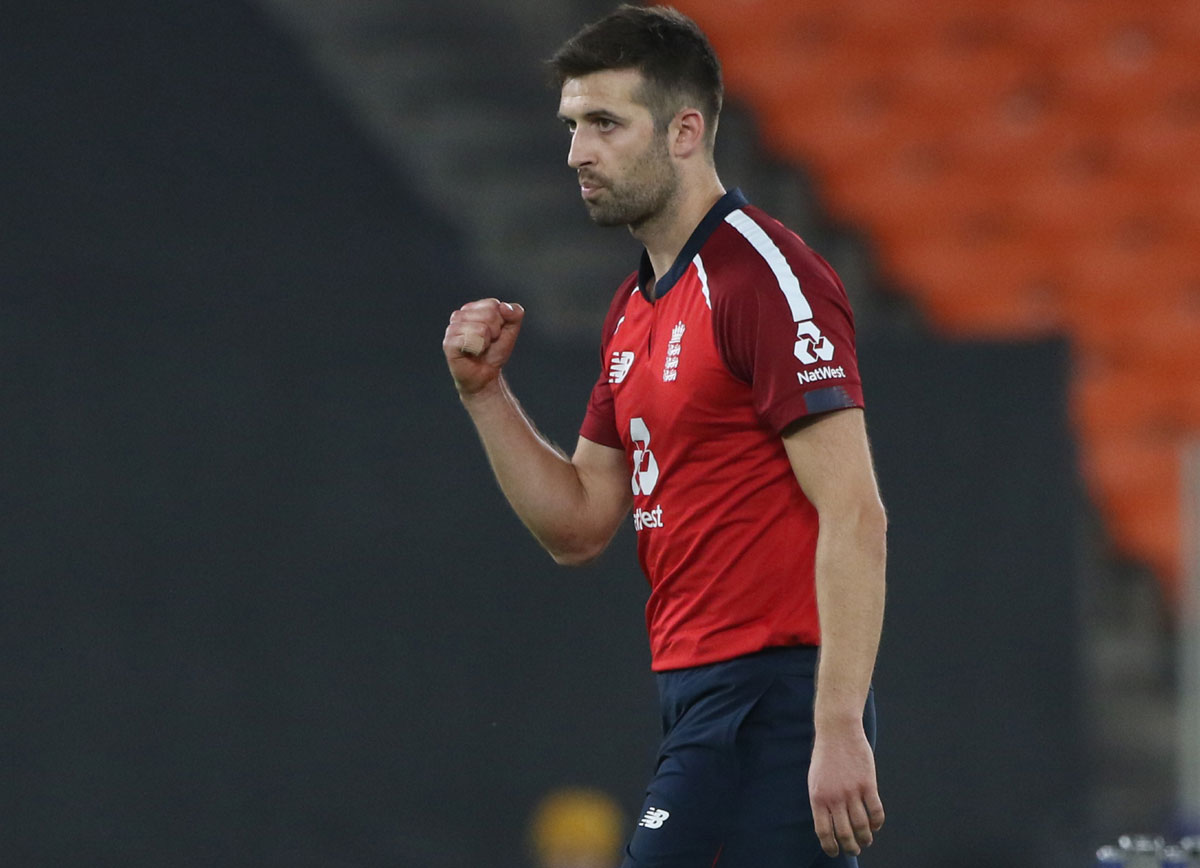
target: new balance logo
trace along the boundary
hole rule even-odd
[[[637,825],[650,829],[656,829],[661,828],[670,815],[668,811],[652,807],[647,810],[645,814]]]
[[[810,320],[806,320],[797,323],[797,340],[794,345],[794,353],[797,359],[807,365],[814,364],[819,361],[826,362],[830,361],[833,357],[835,349],[831,341],[824,337],[815,323]]]
[[[834,367],[830,366],[824,366],[808,371],[803,371],[797,372],[798,379],[802,383],[810,383],[830,379],[844,379],[846,375],[843,366]]]
[[[613,352],[610,362],[608,378],[609,383],[620,384],[626,378],[631,368],[634,358],[634,353],[628,351],[624,352]]]

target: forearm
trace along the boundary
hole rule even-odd
[[[844,515],[822,516],[816,556],[816,588],[821,630],[821,644],[815,714],[818,729],[861,720],[874,666],[881,633],[885,594],[886,524],[882,506],[876,502],[862,505]]]
[[[498,483],[517,515],[543,547],[561,564],[581,563],[594,558],[612,537],[589,507],[588,491],[578,469],[566,455],[539,432],[501,376],[490,386],[477,393],[460,395],[476,428]]]

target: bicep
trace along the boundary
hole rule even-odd
[[[819,512],[840,507],[873,507],[879,503],[879,495],[866,432],[864,414],[859,408],[847,408],[804,419],[788,428],[783,435],[783,442],[794,473],[803,491]]]
[[[624,450],[603,445],[580,436],[571,460],[586,494],[589,514],[602,526],[610,527],[613,533],[633,503],[628,461]]]

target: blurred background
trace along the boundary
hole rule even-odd
[[[154,0],[57,0],[0,7],[0,645],[0,864],[31,866],[378,866],[382,868],[608,868],[652,770],[658,723],[641,611],[646,592],[626,529],[599,563],[576,572],[555,569],[504,505],[444,370],[439,343],[450,310],[481,295],[521,301],[530,312],[510,380],[545,433],[570,448],[597,368],[597,331],[612,291],[639,254],[626,232],[593,228],[579,203],[541,61],[582,24],[612,7],[589,0]],[[784,220],[837,267],[855,303],[873,443],[890,520],[889,611],[877,674],[880,782],[890,820],[863,866],[1080,866],[1121,832],[1182,835],[1200,820],[1200,678],[1194,526],[1200,483],[1200,6],[1191,0],[804,0],[680,0],[709,33],[725,64],[728,94],[716,155],[723,180]]]

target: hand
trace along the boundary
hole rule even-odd
[[[459,393],[464,396],[477,393],[498,378],[501,369],[511,355],[524,315],[523,307],[491,298],[469,303],[452,314],[443,341],[443,350]]]
[[[882,827],[884,820],[883,806],[878,794],[874,756],[860,722],[849,725],[825,729],[818,727],[808,778],[810,799],[816,831],[825,854],[836,857],[840,846],[846,853],[856,856],[873,841],[873,833]]]

